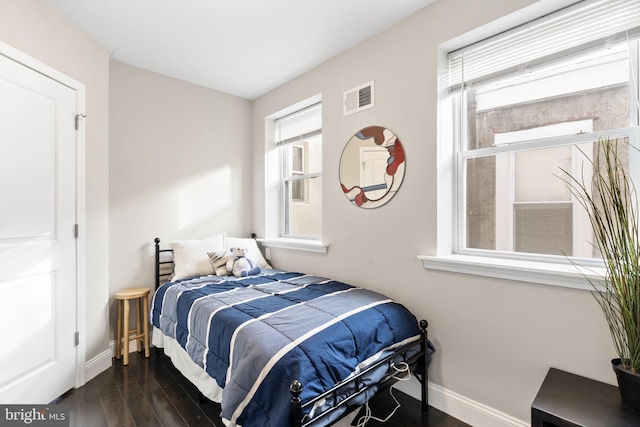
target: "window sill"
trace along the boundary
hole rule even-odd
[[[593,287],[589,280],[600,283],[606,270],[601,267],[580,267],[568,264],[520,260],[516,260],[468,255],[451,254],[444,256],[432,256],[418,255],[425,269],[451,272],[519,281],[591,291]]]
[[[294,250],[321,253],[328,253],[329,244],[325,244],[318,240],[294,239],[276,238],[271,239],[257,239],[261,245],[267,248],[277,248]]]

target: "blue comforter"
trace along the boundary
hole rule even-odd
[[[201,366],[223,389],[221,406],[223,419],[245,427],[281,427],[289,424],[289,384],[297,378],[304,386],[301,398],[304,403],[359,370],[378,356],[404,343],[419,339],[420,332],[416,319],[406,308],[381,294],[323,278],[292,272],[266,270],[261,275],[242,278],[210,276],[163,284],[155,293],[151,310],[152,323],[165,334],[176,339],[195,363]]]

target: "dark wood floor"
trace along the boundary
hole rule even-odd
[[[224,427],[219,415],[220,409],[218,404],[212,402],[198,403],[198,391],[174,368],[169,359],[160,352],[156,352],[152,349],[150,358],[146,359],[136,352],[131,354],[129,366],[123,366],[120,361],[114,361],[111,368],[90,381],[83,387],[68,392],[56,402],[70,405],[71,427],[101,427],[132,426],[139,427],[162,426],[166,427],[187,426],[197,427],[204,426]],[[397,427],[463,427],[467,425],[431,407],[429,415],[422,415],[418,401],[398,391],[393,392],[402,405],[393,417],[383,425]],[[370,405],[375,415],[383,417],[393,409],[394,404],[387,392],[371,401]],[[371,420],[366,426],[375,426],[380,424]]]

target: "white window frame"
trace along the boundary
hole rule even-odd
[[[310,130],[310,133],[297,133],[283,141],[276,141],[280,148],[280,164],[281,168],[280,185],[281,222],[280,229],[280,237],[290,239],[321,240],[321,236],[315,237],[307,236],[301,237],[290,232],[290,213],[295,203],[301,201],[293,199],[290,194],[291,185],[296,181],[302,181],[304,186],[305,181],[310,179],[322,177],[322,171],[316,172],[305,172],[297,173],[293,170],[290,157],[291,155],[290,149],[294,147],[301,147],[303,152],[303,163],[304,161],[304,147],[299,145],[299,141],[305,141],[309,138],[313,138],[322,134],[322,128]],[[315,108],[319,106],[321,107],[321,103],[317,103],[301,109],[287,115],[296,115]],[[283,117],[276,119],[276,122],[283,118]]]
[[[471,156],[492,155],[513,151],[508,145],[483,148],[471,151],[460,150],[451,141],[460,141],[459,135],[466,131],[454,122],[455,112],[460,110],[460,100],[449,94],[447,53],[460,46],[472,44],[474,40],[464,37],[441,45],[438,53],[440,77],[438,91],[438,136],[437,231],[436,254],[418,256],[425,269],[429,269],[571,288],[592,291],[592,286],[584,277],[596,282],[602,279],[605,270],[602,261],[582,258],[579,263],[573,264],[564,258],[518,254],[514,252],[484,251],[465,248],[461,250],[462,235],[464,216],[458,213],[464,212],[465,198],[460,181],[465,179],[457,172],[463,170],[464,161]],[[611,130],[606,133],[611,137],[627,137],[634,146],[639,147],[638,108],[633,99],[638,100],[637,88],[631,97],[630,122],[636,126]],[[524,148],[523,143],[532,149],[543,148],[543,145],[561,145],[594,141],[594,134],[552,138],[544,142],[530,141],[519,143],[519,148]],[[630,174],[638,177],[640,158],[637,150],[630,150]],[[635,65],[635,81],[638,82],[638,44],[630,52],[631,60]],[[519,16],[520,22],[528,22],[535,18],[529,10]],[[482,32],[475,33],[476,41],[492,37],[485,27]],[[497,26],[493,33],[497,34],[508,29]],[[536,9],[533,13],[541,15],[552,11],[548,10],[543,13]],[[511,22],[514,28],[518,22]]]
[[[577,170],[581,162],[578,147],[597,141],[598,137],[597,133],[561,136],[537,140],[522,141],[515,144],[501,145],[473,150],[461,150],[454,154],[459,158],[454,167],[456,176],[457,198],[456,206],[461,207],[454,212],[457,219],[458,238],[453,248],[454,254],[508,258],[519,260],[534,260],[548,262],[567,263],[566,258],[549,255],[521,254],[516,252],[465,248],[465,237],[461,231],[466,229],[465,221],[466,217],[464,187],[466,180],[464,176],[464,164],[466,160],[507,153],[510,157],[516,153],[524,151],[566,146],[573,147],[574,156],[572,156],[573,170]],[[638,147],[638,128],[622,128],[609,130],[608,134],[613,138],[629,138],[631,144]],[[594,259],[580,258],[578,262],[594,267],[602,266],[602,262]],[[510,184],[507,189],[508,193],[504,195],[508,203],[513,204],[513,188]],[[583,208],[574,200],[575,206],[574,212],[582,212]],[[513,179],[513,170],[507,172]]]
[[[265,237],[257,239],[264,248],[278,248],[299,251],[322,253],[327,253],[329,245],[320,239],[299,238],[283,235],[282,218],[284,212],[282,202],[282,166],[280,148],[276,143],[276,120],[287,115],[322,102],[322,96],[318,94],[276,112],[265,117],[265,174],[264,178],[265,192],[264,207]]]
[[[292,194],[292,203],[296,203],[303,204],[307,203],[307,198],[308,190],[307,181],[304,181],[304,178],[308,178],[309,176],[305,174],[305,166],[307,163],[308,148],[307,144],[301,144],[293,143],[290,148],[293,152],[297,149],[300,150],[301,156],[301,162],[302,168],[299,170],[294,169],[293,165],[291,165],[290,172],[291,177],[299,177],[300,180],[303,180],[301,184],[300,193],[301,191],[301,197],[297,198]],[[292,181],[294,179],[289,179]]]
[[[497,236],[495,246],[509,252],[515,252],[515,230],[514,207],[518,205],[535,205],[544,203],[539,201],[529,202],[517,202],[515,192],[515,160],[517,152],[511,152],[506,158],[501,170],[499,161],[496,165],[496,212],[501,205],[508,212],[505,227],[506,235],[501,242]],[[555,124],[544,127],[546,136],[575,135],[585,132],[591,133],[593,128],[592,119]],[[591,176],[590,171],[583,169],[589,166],[583,154],[589,155],[591,151],[591,146],[584,146],[578,149],[576,141],[571,137],[572,142],[570,146],[572,163],[571,172],[574,177],[581,167],[585,176]],[[592,230],[581,227],[575,227],[572,242],[573,256],[580,259],[582,253],[589,251],[592,246],[586,242],[592,241]],[[543,127],[522,131],[518,131],[495,135],[495,144],[499,145],[515,143],[519,144],[534,137]],[[571,204],[572,208],[573,224],[580,224],[588,223],[588,215],[574,195],[570,194],[567,200],[548,202],[546,204],[554,203]],[[497,176],[501,173],[506,177],[502,180]],[[464,244],[460,242],[459,247],[463,248]]]

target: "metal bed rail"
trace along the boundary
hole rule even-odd
[[[428,378],[427,374],[428,362],[428,341],[427,330],[428,322],[422,319],[419,323],[421,330],[421,336],[419,340],[405,345],[386,357],[368,367],[352,377],[337,384],[332,388],[303,404],[299,398],[304,386],[298,380],[294,380],[290,385],[291,399],[291,422],[293,427],[306,427],[316,422],[319,418],[327,416],[339,408],[346,405],[359,394],[375,386],[381,390],[389,387],[398,380],[391,373],[393,362],[400,358],[414,370],[418,367],[422,368],[422,378],[418,377],[421,384],[421,407],[423,414],[428,412]],[[354,385],[354,392],[324,411],[317,417],[305,421],[303,414],[304,410],[314,405],[321,400],[331,396],[336,403],[338,393],[344,388],[350,384]],[[387,364],[387,376],[379,383],[368,385],[362,383],[361,378],[373,370],[378,368]],[[406,355],[417,346],[421,346],[419,352],[410,357]]]

